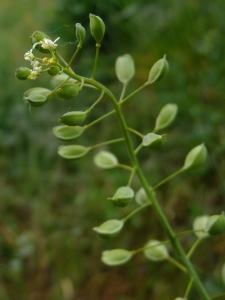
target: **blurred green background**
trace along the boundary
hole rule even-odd
[[[113,90],[118,96],[122,86],[117,82],[114,72],[114,64],[117,56],[129,53],[133,56],[136,66],[136,74],[127,90],[131,92],[146,81],[151,66],[166,53],[170,66],[170,72],[163,81],[141,92],[123,107],[128,124],[145,134],[152,130],[156,116],[165,103],[175,103],[180,107],[177,119],[168,131],[168,141],[163,149],[157,152],[141,151],[139,158],[152,185],[180,168],[188,151],[204,141],[209,151],[209,157],[205,166],[173,180],[158,191],[157,195],[168,218],[176,232],[189,229],[195,216],[206,214],[220,214],[224,208],[225,186],[225,147],[224,102],[225,44],[224,1],[167,0],[87,0],[83,1],[69,0],[16,0],[2,0],[0,4],[1,49],[0,54],[0,90],[1,94],[0,121],[0,300],[129,300],[134,299],[169,300],[183,295],[188,279],[168,263],[149,263],[142,255],[138,255],[127,265],[115,268],[108,268],[101,263],[100,258],[102,250],[115,248],[136,249],[142,247],[149,238],[162,239],[166,238],[153,212],[148,209],[133,218],[120,235],[113,240],[101,240],[91,229],[110,218],[121,218],[137,207],[134,203],[123,209],[113,208],[105,199],[113,194],[117,188],[127,183],[128,172],[98,170],[93,163],[93,156],[89,155],[81,161],[65,161],[57,155],[57,148],[61,143],[52,135],[52,127],[57,125],[57,119],[71,108],[85,109],[96,99],[96,95],[84,90],[75,101],[65,101],[54,100],[45,107],[29,110],[22,101],[23,92],[32,87],[42,86],[51,89],[48,76],[42,76],[36,81],[19,81],[14,77],[15,68],[28,65],[23,56],[30,48],[29,36],[36,30],[44,31],[54,39],[60,36],[60,53],[69,60],[76,46],[75,29],[74,24],[78,22],[87,28],[87,39],[73,66],[78,74],[91,76],[95,49],[94,42],[89,33],[89,13],[98,14],[105,22],[107,31],[101,50],[97,79]],[[212,295],[225,291],[220,276],[221,266],[224,262],[225,240],[223,235],[203,242],[192,258],[205,285]],[[90,129],[76,142],[87,146],[117,137],[119,132],[116,118],[112,117]],[[89,123],[111,109],[111,104],[105,99],[88,118]],[[126,153],[121,145],[105,148],[114,152],[122,163],[127,161]],[[187,251],[195,239],[191,236],[180,239]],[[138,190],[139,184],[135,179],[133,189]],[[194,291],[191,298],[198,299]]]

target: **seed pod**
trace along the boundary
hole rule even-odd
[[[147,203],[151,203],[151,202],[146,193],[144,189],[144,188],[141,187],[136,193],[135,196],[135,200],[138,205],[143,205]]]
[[[206,231],[205,229],[206,227],[207,222],[209,218],[209,216],[208,215],[204,215],[202,216],[196,217],[193,222],[193,229],[196,230],[200,230],[193,233],[199,238],[204,238],[209,236],[209,235]]]
[[[129,261],[132,257],[134,252],[123,249],[114,249],[112,250],[103,251],[101,259],[103,263],[109,266],[116,266],[124,264]]]
[[[151,149],[158,149],[165,143],[167,134],[159,135],[152,133],[150,133],[143,137],[142,145]]]
[[[157,240],[151,240],[144,246],[150,248],[145,248],[143,251],[145,256],[150,260],[155,261],[161,261],[167,259],[168,255],[169,257],[168,251],[165,245],[159,243],[161,242]]]
[[[167,127],[172,123],[176,116],[178,109],[177,105],[175,104],[166,104],[161,110],[156,120],[155,128],[154,131],[158,131],[159,130]]]
[[[214,215],[209,217],[206,224],[205,229],[210,235],[215,235],[220,234],[225,232],[225,219],[224,212],[220,215]]]
[[[76,23],[75,28],[76,26],[76,36],[79,43],[80,44],[82,45],[84,40],[86,36],[86,31],[84,27],[79,23]]]
[[[62,115],[58,121],[60,123],[62,123],[66,125],[72,126],[76,126],[82,124],[86,118],[88,112],[86,111],[73,111],[66,113],[63,116]]]
[[[20,80],[26,80],[31,73],[31,70],[25,67],[19,67],[21,68],[17,68],[15,72],[15,76]]]
[[[57,66],[50,66],[48,70],[47,71],[49,75],[54,76],[58,75],[60,72],[60,68]]]
[[[190,151],[186,157],[184,164],[184,165],[182,168],[182,170],[186,170],[195,168],[203,164],[205,161],[207,157],[207,150],[204,144],[204,143],[198,146],[197,146]]]
[[[109,152],[105,151],[100,151],[99,153],[94,156],[94,163],[99,167],[104,169],[108,169],[116,167],[118,164],[118,160],[115,155]]]
[[[26,91],[23,96],[23,100],[24,100],[26,104],[29,104],[33,106],[41,106],[47,104],[52,98],[52,91],[44,88],[38,87],[37,88],[33,88]]]
[[[67,74],[63,73],[60,74],[55,76],[51,79],[51,84],[53,88],[56,88],[66,80],[68,81],[66,82],[69,83],[76,83],[77,81],[71,78],[68,80],[67,80],[68,78],[69,76]]]
[[[32,45],[33,45],[40,42],[42,40],[45,38],[51,40],[51,39],[48,35],[43,32],[39,31],[36,31],[31,35],[30,40]],[[41,52],[44,53],[50,53],[51,51],[47,49],[41,48],[43,47],[39,44],[38,44],[35,46],[35,50],[36,49]]]
[[[125,83],[129,82],[134,75],[135,71],[135,69],[134,62],[132,58],[129,54],[125,54],[125,55],[118,57],[116,61],[115,66],[116,75],[119,81],[123,83]]]
[[[74,139],[78,137],[84,132],[85,128],[86,127],[74,126],[61,125],[53,128],[53,132],[56,137],[62,140],[70,140]]]
[[[108,200],[112,202],[115,205],[120,207],[124,207],[128,204],[130,203],[134,196],[134,192],[130,187],[126,187],[120,187],[116,192],[112,198],[108,198]]]
[[[105,25],[103,21],[100,17],[97,16],[92,14],[89,14],[90,22],[90,28],[91,34],[95,40],[97,44],[99,44],[100,45],[105,33]]]
[[[151,84],[160,80],[167,74],[169,69],[169,65],[166,59],[166,56],[164,56],[164,57],[156,62],[151,69],[149,75],[147,83],[150,84]]]
[[[77,97],[78,94],[80,90],[79,88],[80,87],[75,84],[67,83],[63,85],[56,91],[56,95],[59,99],[64,100],[69,100]]]
[[[71,145],[67,146],[59,146],[58,150],[58,154],[62,157],[69,160],[74,159],[78,159],[84,156],[89,152],[90,148],[79,145]]]
[[[119,234],[122,229],[124,225],[124,222],[120,220],[113,219],[105,222],[98,227],[94,227],[93,230],[97,232],[101,237],[107,238],[111,238]]]

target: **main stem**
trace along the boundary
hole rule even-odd
[[[108,95],[112,102],[118,118],[124,138],[128,154],[133,167],[136,169],[136,174],[149,199],[151,200],[153,209],[157,215],[159,220],[169,239],[172,245],[183,262],[186,267],[188,273],[191,279],[193,278],[196,287],[203,300],[211,300],[200,280],[196,272],[191,263],[187,257],[182,247],[177,239],[175,234],[160,206],[154,194],[150,188],[148,183],[140,167],[137,159],[134,153],[134,150],[129,132],[127,130],[127,125],[123,116],[120,105],[122,102],[118,103],[115,97],[110,90],[108,90],[105,86],[94,80],[88,78],[84,78],[64,69],[64,72],[74,79],[80,80],[84,79],[84,82],[92,85],[103,91]]]

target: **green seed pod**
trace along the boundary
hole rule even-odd
[[[77,97],[78,94],[80,90],[78,85],[69,83],[67,83],[63,85],[56,91],[56,95],[59,99],[64,100],[69,100]]]
[[[211,235],[215,235],[220,234],[225,232],[225,219],[224,212],[220,215],[214,215],[209,217],[206,223],[205,230]]]
[[[166,104],[161,110],[156,120],[155,128],[154,131],[158,131],[159,130],[167,127],[172,123],[176,116],[178,109],[177,105],[175,104]]]
[[[47,71],[49,75],[54,76],[58,75],[60,72],[60,68],[57,66],[50,66],[48,70]]]
[[[128,204],[130,203],[134,196],[134,191],[129,187],[128,187],[124,186],[126,187],[121,187],[118,189],[117,190],[113,197],[114,198],[108,198],[108,200],[112,202],[115,205],[120,207],[124,207]]]
[[[60,123],[62,123],[69,126],[76,126],[82,124],[86,118],[88,111],[73,111],[66,113],[62,116],[61,117],[58,121]]]
[[[199,238],[204,238],[209,236],[209,235],[206,231],[205,229],[207,221],[208,221],[209,217],[208,215],[204,215],[202,216],[196,217],[193,222],[193,229],[195,230],[199,230],[201,231],[196,231],[194,234]]]
[[[151,69],[149,75],[147,83],[150,84],[151,84],[160,80],[166,75],[169,69],[169,65],[166,59],[166,56],[164,56],[164,57],[156,62]]]
[[[120,220],[113,219],[105,222],[98,227],[94,227],[93,230],[97,232],[101,237],[106,238],[111,238],[119,234],[122,229],[124,225],[124,222]]]
[[[135,200],[138,205],[143,205],[147,203],[151,203],[151,202],[146,193],[144,189],[144,188],[141,187],[136,193],[135,196]]]
[[[38,43],[45,38],[51,40],[51,39],[48,35],[43,32],[39,31],[36,31],[31,35],[30,40],[32,45],[36,44],[37,43]],[[38,44],[35,46],[35,50],[36,49],[41,52],[44,53],[50,53],[51,51],[47,49],[42,48],[40,44]]]
[[[123,249],[114,249],[112,250],[104,251],[103,250],[101,259],[103,263],[109,266],[116,266],[124,264],[129,261],[132,257],[134,252]]]
[[[182,170],[186,170],[195,168],[203,164],[205,161],[207,157],[207,150],[204,144],[204,143],[202,144],[197,146],[190,151],[187,155],[185,160],[184,165],[182,168]]]
[[[150,133],[143,137],[142,145],[151,149],[158,149],[165,143],[167,134],[159,135],[152,133]]]
[[[62,140],[71,140],[76,138],[80,136],[84,132],[85,128],[86,127],[74,126],[61,125],[53,128],[53,132],[56,137]]]
[[[109,152],[105,151],[100,151],[99,153],[94,156],[94,163],[99,167],[104,169],[108,169],[116,167],[118,164],[118,160],[115,155]]]
[[[25,67],[19,67],[21,68],[17,68],[15,72],[15,76],[20,80],[26,80],[31,73],[31,70]]]
[[[89,152],[90,148],[79,145],[70,145],[68,146],[59,146],[58,150],[58,154],[62,157],[69,160],[74,159],[72,160],[78,159],[84,156]]]
[[[29,104],[33,106],[41,106],[47,104],[52,98],[52,91],[44,88],[38,87],[37,88],[33,88],[26,91],[23,96],[23,100],[24,100],[26,104]]]
[[[80,44],[82,45],[86,36],[86,31],[84,27],[79,23],[76,23],[75,28],[76,26],[76,36],[79,43]]]
[[[69,76],[67,74],[63,73],[60,74],[55,76],[51,79],[51,84],[53,88],[56,88],[66,80],[68,81],[66,82],[69,83],[76,83],[77,81],[71,78],[68,80],[67,80],[68,78]]]
[[[161,244],[160,241],[156,240],[151,240],[144,246],[150,248],[146,248],[143,250],[145,257],[152,261],[161,261],[167,259],[168,255],[169,257],[168,251],[165,245]]]
[[[97,16],[92,14],[89,14],[90,22],[90,28],[91,34],[95,40],[97,44],[99,44],[100,45],[105,33],[105,25],[103,21],[100,17]]]
[[[132,58],[129,54],[125,54],[125,55],[118,57],[116,61],[115,66],[116,75],[119,81],[125,84],[130,81],[133,76],[134,76],[135,70],[134,62]]]

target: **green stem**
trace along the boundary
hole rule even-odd
[[[152,190],[155,190],[162,185],[172,179],[177,176],[181,173],[183,172],[180,170],[176,172],[166,178],[153,187],[152,186]]]
[[[150,84],[146,83],[139,88],[130,94],[125,98],[121,101],[118,103],[121,105],[125,103],[125,102],[131,98],[141,90],[149,85]]]
[[[97,68],[99,54],[99,50],[101,45],[100,44],[96,44],[96,49],[95,60],[92,74],[91,79],[94,80],[95,75]]]
[[[149,203],[144,204],[133,211],[121,220],[125,223],[127,220],[140,211],[149,206],[151,206],[151,202],[147,202]]]
[[[210,300],[218,299],[219,298],[223,297],[224,300],[225,294],[225,293],[223,293],[218,295],[217,295],[211,298]]]
[[[119,101],[120,103],[123,99],[126,91],[127,85],[127,83],[123,83],[123,87]]]
[[[125,141],[128,154],[133,167],[136,169],[136,174],[149,199],[151,200],[153,209],[157,215],[160,222],[172,245],[183,262],[187,270],[187,272],[192,279],[193,276],[195,285],[197,289],[203,300],[210,300],[210,298],[198,276],[193,266],[187,257],[182,247],[177,239],[173,230],[168,221],[157,200],[152,190],[149,186],[149,184],[140,167],[133,149],[131,138],[128,131],[126,130],[127,126],[125,120],[121,111],[120,105],[130,98],[132,96],[129,96],[119,103],[117,101],[115,97],[110,90],[108,90],[105,86],[93,80],[84,77],[84,81],[91,84],[95,86],[101,90],[104,90],[106,95],[110,98],[114,106],[120,125]],[[67,70],[64,70],[65,73],[77,80],[81,80],[81,77]],[[136,91],[132,93],[132,95],[136,94],[136,93],[149,84],[145,84]]]
[[[168,255],[167,260],[177,267],[182,271],[185,273],[187,273],[187,269],[181,264],[176,260],[170,256],[169,257]]]
[[[127,186],[129,186],[130,187],[134,177],[135,173],[135,169],[133,169],[130,176]]]
[[[202,238],[198,238],[192,246],[187,255],[187,258],[191,259],[190,258],[196,249],[198,245],[199,245],[202,240]]]
[[[137,155],[138,152],[142,149],[143,145],[142,143],[134,150],[134,154]]]
[[[193,282],[193,278],[191,278],[189,282],[185,293],[184,297],[186,300],[191,289]]]
[[[143,139],[144,137],[144,135],[143,135],[139,132],[135,130],[132,128],[127,127],[126,129],[131,132],[135,134],[136,135],[137,135]]]
[[[66,68],[69,69],[74,59],[79,51],[82,47],[82,44],[79,43],[75,52],[67,65]]]
[[[130,171],[133,171],[133,168],[127,165],[121,164],[118,163],[116,166]]]
[[[105,119],[111,115],[115,113],[115,110],[112,111],[106,114],[92,122],[85,126],[88,128]]]
[[[99,97],[94,103],[88,110],[89,114],[93,108],[100,102],[104,94],[104,91],[102,91]]]
[[[96,148],[100,148],[99,147],[111,144],[120,142],[124,142],[124,138],[118,138],[120,139],[116,139],[112,140],[97,144],[93,146],[89,147],[91,151],[92,150]]]

